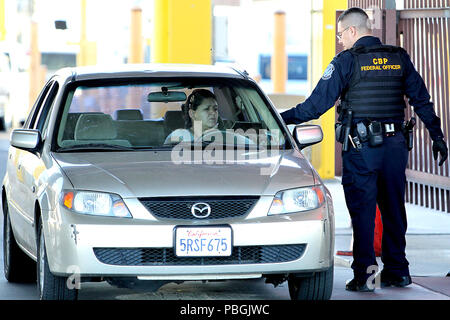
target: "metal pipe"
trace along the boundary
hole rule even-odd
[[[144,59],[143,54],[143,48],[142,25],[142,9],[137,7],[136,7],[131,10],[130,41],[130,50],[128,62],[131,63],[143,63]]]
[[[273,84],[273,93],[285,93],[286,89],[287,73],[287,66],[286,43],[286,23],[285,12],[277,11],[274,17],[274,49],[273,54],[271,60],[271,76]]]

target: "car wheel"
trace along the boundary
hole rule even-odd
[[[314,273],[314,275],[310,277],[297,277],[291,276],[288,280],[288,284],[290,296],[292,300],[328,300],[330,299],[333,287],[334,269],[333,265],[325,271],[319,272]]]
[[[22,251],[16,242],[11,225],[8,209],[8,205],[6,199],[3,205],[4,209],[3,238],[3,251],[4,271],[5,277],[9,282],[18,283],[36,282],[36,263]]]
[[[67,277],[56,276],[52,274],[49,268],[44,236],[41,217],[39,218],[38,235],[37,279],[37,286],[40,300],[76,300],[78,295],[78,289],[69,289],[67,282]]]

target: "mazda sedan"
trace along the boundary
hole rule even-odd
[[[23,128],[12,131],[2,192],[4,224],[4,273],[9,282],[37,281],[39,297],[43,299],[76,299],[83,282],[106,281],[113,286],[154,290],[169,282],[264,278],[275,286],[287,280],[291,299],[330,299],[333,282],[334,220],[331,196],[314,169],[302,153],[302,149],[322,140],[322,132],[319,126],[300,125],[289,131],[271,102],[247,73],[229,67],[168,65],[131,65],[112,70],[85,67],[59,70],[44,86]]]

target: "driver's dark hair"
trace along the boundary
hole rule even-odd
[[[210,91],[206,89],[196,89],[192,91],[192,92],[188,97],[186,101],[182,106],[183,115],[184,115],[185,124],[185,128],[191,128],[192,126],[192,121],[189,115],[189,109],[196,110],[199,105],[202,104],[203,101],[208,98],[212,98],[216,100],[216,96]]]

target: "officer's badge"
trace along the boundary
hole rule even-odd
[[[335,69],[334,65],[330,63],[327,67],[322,77],[323,80],[327,80],[330,79]]]

